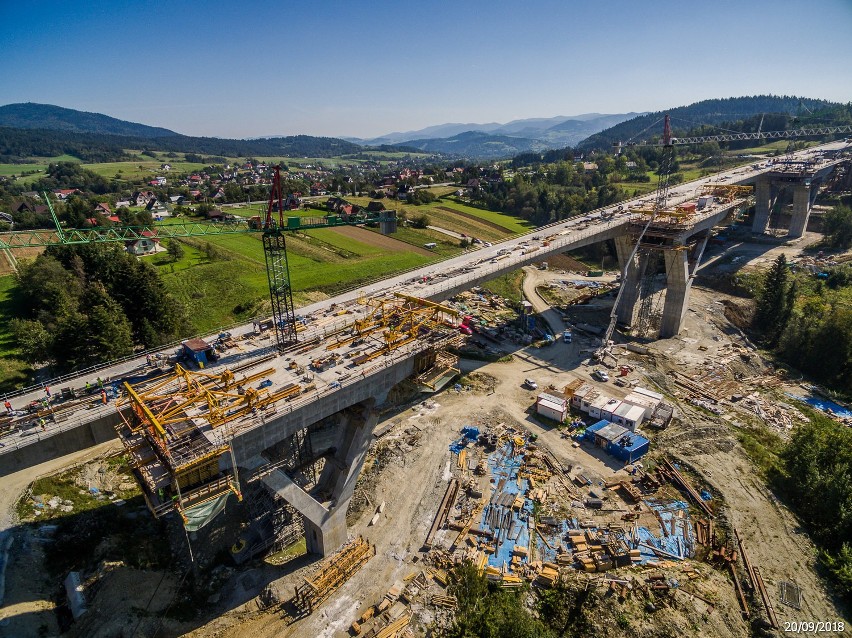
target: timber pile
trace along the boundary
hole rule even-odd
[[[427,549],[431,548],[434,540],[434,536],[439,529],[445,525],[448,514],[455,500],[459,487],[459,482],[457,478],[452,478],[448,486],[426,538],[424,545]]]
[[[295,588],[294,604],[302,613],[309,614],[361,568],[375,553],[375,547],[359,536],[327,560],[313,579],[305,579],[304,584]]]
[[[770,599],[761,575],[759,569],[751,563],[745,548],[745,543],[739,534],[738,530],[734,528],[734,533],[738,543],[743,560],[747,570],[752,587],[757,590],[760,595],[766,611],[770,624],[774,630],[780,628]]]
[[[680,473],[668,459],[663,459],[663,464],[667,472],[672,478],[676,482],[684,489],[689,496],[711,519],[714,515],[712,510],[691,485]]]

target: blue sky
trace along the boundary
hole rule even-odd
[[[848,102],[852,100],[852,0],[655,1],[613,0],[408,2],[399,0],[293,2],[288,0],[187,2],[179,0],[157,2],[0,0],[0,104],[31,101],[90,111],[195,135],[238,137],[299,134],[367,137],[449,122],[504,122],[520,118],[665,109],[703,99],[767,93],[790,94]]]

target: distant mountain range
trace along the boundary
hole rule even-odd
[[[638,113],[616,114],[589,113],[575,116],[558,116],[550,118],[531,118],[514,120],[504,124],[496,123],[479,124],[471,123],[451,123],[436,125],[413,131],[392,133],[369,139],[345,138],[350,141],[368,146],[389,145],[402,145],[417,148],[425,152],[436,152],[486,158],[505,157],[496,153],[514,150],[518,152],[562,148],[575,145],[588,136],[642,114]],[[480,135],[467,135],[476,132]]]
[[[122,120],[101,114],[80,111],[52,105],[33,103],[18,103],[0,106],[0,127],[23,129],[32,129],[55,130],[82,133],[92,133],[149,138],[167,137],[179,135],[173,131],[164,128],[154,127]]]
[[[588,113],[583,115],[520,119],[505,123],[470,124],[450,123],[431,126],[415,131],[391,133],[373,139],[315,137],[302,135],[259,138],[241,140],[184,136],[167,129],[129,122],[100,114],[35,103],[0,105],[0,160],[10,162],[28,161],[28,157],[49,157],[68,153],[86,161],[111,161],[127,158],[126,148],[195,153],[213,157],[278,156],[327,157],[349,155],[373,149],[414,151],[477,159],[502,159],[526,152],[538,152],[570,146],[582,150],[609,149],[614,141],[628,142],[661,134],[663,112],[611,114]],[[841,106],[827,101],[787,96],[768,96],[764,95],[703,101],[667,110],[676,132],[757,118],[762,126],[765,114],[768,126],[774,113],[801,116]]]

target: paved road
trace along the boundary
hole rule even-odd
[[[341,305],[356,300],[360,294],[373,295],[403,290],[422,296],[433,296],[441,290],[452,288],[466,281],[491,273],[498,274],[518,262],[529,262],[529,256],[519,255],[521,244],[532,245],[546,236],[568,231],[572,241],[587,234],[628,223],[631,207],[647,205],[653,202],[653,193],[620,203],[625,208],[608,219],[603,219],[601,214],[615,210],[615,206],[609,206],[496,243],[492,246],[465,253],[438,263],[393,276],[376,283],[297,309],[301,316],[326,317],[331,304]],[[702,186],[712,183],[737,184],[752,181],[761,173],[772,170],[772,166],[755,169],[748,167],[739,167],[670,188],[669,203],[673,205],[684,202],[696,196]],[[48,382],[52,386],[69,386],[81,387],[87,382],[94,383],[97,377],[116,378],[145,371],[148,367],[144,356],[58,383]],[[852,146],[842,141],[817,146],[794,154],[796,160],[811,160],[823,151],[838,150]],[[33,400],[41,399],[44,395],[40,388],[22,396],[14,396],[13,403],[15,408],[21,408]],[[236,336],[254,331],[251,323],[228,330]],[[500,252],[511,252],[511,257],[494,263]],[[424,281],[447,273],[453,273],[452,277],[442,277],[438,280]],[[47,427],[57,429],[69,427],[59,424]],[[170,346],[165,352],[169,355],[175,348]],[[28,438],[35,440],[43,435],[39,434]],[[7,452],[9,448],[0,448],[0,453]],[[341,326],[348,322],[341,320]]]

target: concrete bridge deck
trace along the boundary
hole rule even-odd
[[[631,208],[644,206],[652,200],[652,194],[621,203],[625,210],[618,212],[611,206],[540,228],[523,235],[379,282],[299,309],[299,314],[309,319],[308,329],[299,336],[304,340],[346,329],[356,316],[338,316],[328,308],[352,305],[361,294],[374,295],[402,291],[433,300],[446,299],[461,291],[522,266],[547,260],[547,256],[627,234],[631,223]],[[21,467],[95,444],[114,437],[113,427],[118,418],[112,405],[102,406],[95,397],[58,422],[48,422],[44,431],[37,427],[0,438],[0,475]],[[670,190],[669,203],[675,205],[695,197],[703,185],[757,183],[761,176],[775,168],[762,166],[736,168],[708,177],[677,185]],[[112,380],[148,372],[148,364],[143,356],[57,383],[48,382],[55,394],[63,386],[83,387],[88,382],[95,385],[97,378]],[[813,170],[822,171],[846,159],[822,157],[825,153],[835,153],[850,148],[845,142],[833,142],[796,153],[794,158],[810,162]],[[265,356],[270,350],[272,342],[258,340],[253,343],[256,349],[224,357],[213,369]],[[729,209],[706,210],[694,218],[694,224],[685,235],[692,235],[707,230],[723,219]],[[34,389],[27,392],[5,395],[19,409],[46,396],[42,389]],[[249,324],[230,330],[237,337],[253,332],[255,327]],[[43,451],[36,453],[28,448],[38,447]],[[549,236],[548,246],[543,245]]]

